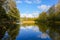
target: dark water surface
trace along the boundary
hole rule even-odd
[[[51,26],[53,27],[48,27],[45,25],[22,25],[19,27],[11,27],[13,28],[9,27],[11,28],[5,30],[5,29],[0,30],[0,40],[60,40],[60,27],[57,28],[54,26],[55,27]]]

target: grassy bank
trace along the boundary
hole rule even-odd
[[[36,22],[34,21],[22,21],[22,24],[34,24]]]

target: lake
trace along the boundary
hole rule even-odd
[[[45,25],[30,25],[24,24],[26,25],[20,25],[20,27],[12,27],[11,29],[11,27],[5,30],[6,29],[0,30],[0,40],[59,40],[60,38],[60,28],[59,30],[60,26],[59,28],[52,27],[48,27]]]

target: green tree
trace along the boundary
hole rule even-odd
[[[42,12],[36,20],[37,23],[46,23],[47,19],[47,15],[46,12]]]
[[[18,33],[19,27],[17,23],[20,22],[20,15],[18,9],[17,10],[16,5],[14,1],[12,3],[12,0],[10,0],[10,4],[9,2],[9,0],[7,4],[5,4],[8,8],[9,6],[9,12],[7,11],[6,13],[7,8],[8,9],[7,7],[5,11],[4,7],[6,6],[2,7],[4,4],[6,0],[0,0],[0,35],[3,35],[1,36],[0,37],[0,39],[2,39],[5,33],[5,32],[9,30],[9,35],[11,35],[11,38],[15,32],[15,34],[14,37],[11,39],[15,39],[15,37],[16,37]],[[8,3],[9,5],[10,6],[7,5]],[[11,6],[12,5],[14,6]],[[20,24],[19,23],[19,25],[20,25]],[[13,28],[13,29],[12,30],[12,28]],[[16,29],[16,30],[15,31],[15,29]],[[13,32],[12,33],[12,31],[13,31]],[[11,33],[10,34],[10,32],[11,32]]]

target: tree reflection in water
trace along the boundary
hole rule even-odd
[[[6,31],[6,29],[1,26],[0,29],[0,40],[2,39]]]
[[[5,28],[2,26],[2,27],[0,27],[0,40],[15,40],[16,39],[16,37],[18,34],[19,33],[19,28],[20,28],[19,24],[18,25],[17,24],[14,24],[14,26],[13,27],[10,27],[8,29],[6,27]],[[6,36],[5,33],[6,33]],[[5,29],[6,28],[6,29]],[[7,33],[6,32],[7,32]]]
[[[11,16],[9,16],[6,14],[2,14],[2,13],[6,13],[4,9],[3,11],[4,12],[1,11],[3,8],[1,6],[0,14],[0,19],[1,17],[0,22],[0,40],[15,40],[17,35],[18,35],[19,27],[20,29],[20,24],[17,24],[17,20],[20,20]],[[6,38],[8,37],[4,38],[6,31],[8,32],[8,33],[7,37],[9,35],[11,37]],[[10,20],[10,18],[11,18],[11,19]]]
[[[47,26],[49,25],[43,25],[45,24],[42,25],[38,25],[38,26],[41,32],[42,30],[43,33],[47,33],[50,37],[52,40],[60,40],[60,26],[56,24],[51,25]]]
[[[19,22],[21,20],[19,20],[20,19],[20,16],[18,11],[15,5],[15,2],[12,3],[12,0],[10,0],[11,2],[8,1],[8,3],[7,0],[0,0],[0,40],[15,40],[18,33],[20,27],[19,24],[17,24],[17,21]],[[7,37],[5,38],[5,33],[7,32],[8,34],[7,36],[9,35],[10,37],[7,38]],[[13,4],[15,7],[11,6],[11,3]],[[4,4],[6,4],[5,6],[8,8],[3,7]],[[9,8],[9,12],[8,11],[6,12],[7,9]],[[5,1],[7,2],[7,4],[5,3]],[[7,4],[10,3],[9,6]],[[9,7],[11,6],[12,8]],[[7,6],[6,5],[7,5]],[[5,9],[6,9],[6,10]],[[12,16],[13,15],[13,16]]]

